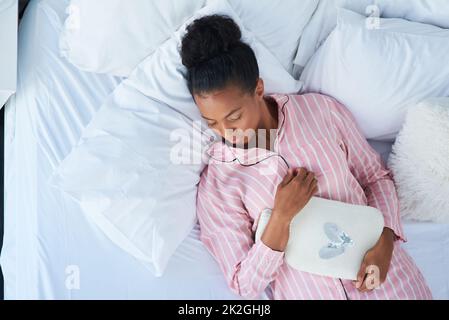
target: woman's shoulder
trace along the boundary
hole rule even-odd
[[[321,119],[327,122],[331,116],[331,112],[335,107],[335,99],[326,95],[318,93],[304,93],[302,94],[276,94],[271,96],[276,99],[276,100],[287,116],[292,116],[298,119],[313,119],[314,121]]]
[[[292,94],[273,94],[269,96],[273,98],[282,106],[282,104],[291,105],[296,108],[307,109],[318,109],[316,108],[325,109],[330,109],[337,102],[335,98],[324,94],[319,93],[309,92],[310,93]]]
[[[355,118],[350,109],[341,102],[335,98],[331,96],[318,93],[305,93],[307,94],[296,95],[290,96],[294,99],[296,99],[296,105],[304,109],[308,110],[309,115],[315,118],[318,113],[327,125],[337,125],[341,126],[342,121],[345,122],[356,122]]]
[[[299,103],[303,104],[307,104],[315,108],[319,108],[328,109],[337,101],[332,97],[324,94],[311,92],[310,93],[306,93],[302,94],[292,95],[291,98],[292,99]]]
[[[305,92],[303,93],[295,93],[291,94],[277,93],[270,94],[269,96],[274,98],[277,99],[289,98],[294,100],[299,99],[302,97],[313,97],[325,99],[332,101],[336,99],[326,94],[315,92]]]

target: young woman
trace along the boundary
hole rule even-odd
[[[400,245],[400,241],[405,241],[399,216],[397,195],[390,172],[384,168],[379,155],[369,146],[348,110],[331,97],[318,94],[264,96],[264,82],[259,76],[258,64],[251,48],[241,40],[240,28],[229,17],[213,15],[196,20],[188,28],[182,43],[181,52],[183,63],[188,69],[187,80],[189,89],[203,117],[211,128],[224,138],[209,148],[210,162],[202,174],[197,197],[197,211],[201,229],[201,239],[218,262],[232,291],[246,298],[258,298],[270,284],[274,299],[431,299],[431,294],[418,268]],[[284,263],[284,252],[289,236],[289,225],[294,217],[307,203],[312,196],[316,196],[348,203],[373,206],[384,214],[385,227],[377,244],[367,252],[360,269],[357,281],[347,281],[300,272]],[[253,241],[259,215],[266,208],[272,209],[272,216],[259,242]],[[377,288],[373,288],[377,281],[368,283],[367,266],[377,266],[379,271]]]

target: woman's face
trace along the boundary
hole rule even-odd
[[[245,92],[235,85],[230,85],[223,89],[200,95],[194,95],[195,101],[203,117],[207,121],[207,125],[230,143],[236,145],[243,145],[247,144],[255,137],[261,121],[261,112],[264,101],[264,87],[263,80],[259,78],[255,92],[251,93]]]

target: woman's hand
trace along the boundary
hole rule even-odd
[[[317,191],[317,182],[313,173],[309,172],[305,169],[290,169],[278,187],[275,198],[275,202],[270,219],[261,238],[263,243],[272,249],[280,252],[284,251],[287,245],[289,237],[289,230],[291,221],[302,208],[307,204],[310,199]]]
[[[278,187],[276,193],[273,211],[273,214],[289,222],[295,217],[300,210],[304,208],[311,198],[317,191],[317,182],[314,173],[308,171],[304,168],[297,169],[290,169]]]
[[[393,252],[395,237],[394,232],[388,228],[384,228],[382,235],[374,247],[367,252],[365,256],[358,274],[357,279],[354,284],[359,291],[363,293],[370,291],[378,287],[385,282],[390,265]]]

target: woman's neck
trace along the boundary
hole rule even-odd
[[[262,113],[261,122],[258,129],[264,129],[257,134],[257,146],[260,148],[265,148],[273,152],[274,142],[276,136],[276,132],[278,128],[278,114],[279,110],[276,102],[273,98],[266,96],[263,100],[263,104],[261,107]]]
[[[262,112],[261,121],[259,128],[260,129],[264,129],[268,131],[278,129],[278,109],[276,101],[272,98],[268,96],[266,96],[263,100],[263,104],[261,107]]]

